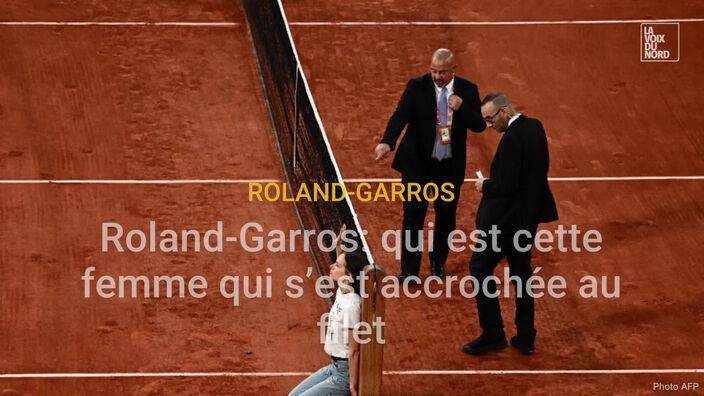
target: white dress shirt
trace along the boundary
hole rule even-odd
[[[521,113],[517,113],[509,119],[508,123],[507,128],[510,127],[511,123],[513,123],[516,119],[522,115]]]
[[[449,108],[449,97],[453,94],[454,86],[454,75],[452,79],[445,87],[447,88],[447,92],[448,106]],[[435,90],[436,94],[436,102],[439,102],[439,96],[441,93],[442,87],[440,87],[436,84],[434,83]]]

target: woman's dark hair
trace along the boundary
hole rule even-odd
[[[352,278],[350,286],[352,287],[355,293],[359,295],[361,286],[362,276],[364,269],[369,263],[366,254],[361,251],[354,251],[350,252],[346,252],[345,255],[346,266],[346,270]]]

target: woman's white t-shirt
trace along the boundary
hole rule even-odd
[[[336,294],[335,302],[331,309],[328,319],[328,325],[325,342],[324,350],[328,355],[340,358],[349,358],[349,329],[353,328],[359,323],[361,314],[361,297],[357,294],[353,292],[343,293],[339,287]]]

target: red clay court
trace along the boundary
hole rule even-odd
[[[305,278],[311,255],[303,251],[250,253],[230,244],[221,252],[101,252],[101,223],[118,222],[126,229],[148,230],[151,219],[161,228],[211,230],[222,220],[227,236],[253,220],[265,229],[298,230],[290,202],[247,202],[248,182],[284,181],[240,1],[107,1],[21,2],[12,0],[0,7],[0,395],[142,394],[147,395],[238,394],[286,394],[308,374],[326,363],[316,323],[328,307],[314,292],[314,277]],[[408,79],[427,72],[429,56],[438,47],[452,48],[458,59],[457,74],[476,82],[482,94],[502,90],[517,104],[517,110],[543,121],[550,143],[552,186],[561,220],[542,227],[552,231],[560,225],[599,230],[603,239],[599,253],[535,253],[533,263],[544,277],[563,276],[568,284],[565,297],[536,300],[537,354],[526,357],[511,349],[481,357],[465,356],[460,347],[480,332],[474,301],[453,293],[452,298],[389,298],[386,303],[383,391],[384,395],[619,394],[658,394],[654,384],[698,383],[695,394],[704,390],[704,270],[700,262],[704,247],[704,115],[697,108],[704,85],[704,3],[633,2],[496,2],[492,3],[348,2],[283,1],[298,55],[339,169],[348,186],[394,181],[400,176],[386,163],[374,163],[373,151]],[[84,298],[83,270],[93,265],[96,276],[159,275],[203,276],[209,285],[205,298]],[[400,271],[398,261],[380,245],[382,231],[400,228],[402,203],[352,201],[376,262],[395,275]],[[679,23],[679,62],[640,62],[641,23]],[[271,298],[241,300],[239,307],[217,293],[218,281],[225,275],[265,276],[269,267],[274,288]],[[478,168],[487,173],[500,135],[489,130],[469,138],[467,178]],[[577,286],[584,275],[620,277],[620,298],[583,299]],[[480,195],[466,181],[458,212],[458,229],[472,231]],[[466,276],[471,251],[450,254],[448,275]],[[303,297],[287,298],[282,286],[290,274],[305,277]],[[507,334],[513,334],[513,297],[501,299]],[[421,276],[430,275],[425,255]]]

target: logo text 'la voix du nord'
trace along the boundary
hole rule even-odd
[[[675,62],[679,61],[679,23],[642,23],[640,28],[641,44],[641,62]]]

